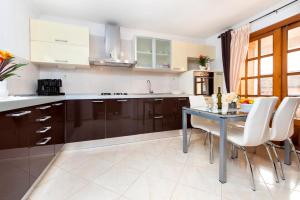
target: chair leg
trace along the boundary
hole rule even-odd
[[[264,145],[266,149],[271,162],[273,166],[273,168],[275,175],[275,179],[278,184],[279,182],[279,181],[277,169],[276,163],[274,161],[270,152],[269,147],[267,144],[264,144]]]
[[[206,144],[208,137],[209,133],[207,132],[205,132],[204,146],[206,146]]]
[[[213,135],[210,133],[208,133],[209,145],[210,152],[209,159],[210,164],[213,164],[214,159],[213,152]]]
[[[295,154],[298,161],[298,165],[300,169],[300,158],[297,152],[296,151],[295,147],[291,139],[289,137],[288,140],[292,149],[292,150]]]
[[[238,152],[236,147],[233,143],[231,146],[231,159],[235,159],[238,158]]]
[[[277,161],[280,165],[281,172],[281,176],[282,180],[285,180],[285,177],[282,164],[281,160],[280,160],[276,149],[274,145],[272,143],[271,145],[272,149],[274,154]]]
[[[189,147],[191,143],[191,139],[192,133],[193,128],[191,128],[190,134],[188,140],[188,147]]]
[[[251,185],[253,191],[256,191],[256,187],[254,177],[253,169],[250,161],[247,154],[246,148],[242,147],[243,152],[248,165],[250,169],[251,175],[251,183],[252,187]]]

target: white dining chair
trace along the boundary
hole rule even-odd
[[[269,139],[269,125],[273,111],[274,111],[275,105],[278,99],[277,97],[259,97],[255,102],[247,117],[244,128],[236,127],[228,127],[227,134],[227,138],[229,142],[230,142],[243,151],[246,160],[250,169],[251,175],[252,190],[256,190],[252,165],[248,157],[247,152],[247,147],[255,147],[266,143]],[[268,145],[264,145],[267,151],[272,164],[274,163]],[[213,130],[213,134],[220,135],[219,130],[215,132]]]
[[[300,169],[300,158],[296,151],[295,147],[291,139],[290,140],[291,137],[294,133],[294,117],[297,109],[299,105],[300,99],[299,97],[285,97],[279,106],[273,118],[272,123],[272,128],[270,128],[270,140],[267,144],[271,146],[272,149],[275,156],[276,161],[280,164],[281,172],[281,176],[284,181],[286,179],[285,178],[283,170],[282,163],[279,158],[278,154],[275,147],[275,144],[270,141],[283,141],[287,140],[289,143],[293,152],[294,152],[298,161],[299,167]]]
[[[215,122],[211,120],[198,116],[191,115],[191,125],[192,127],[191,132],[189,138],[189,145],[192,133],[192,129],[199,129],[203,130],[206,134],[205,140],[204,141],[204,145],[208,136],[209,141],[210,157],[210,163],[213,163],[213,138],[211,134],[212,130],[218,129],[219,125]],[[204,97],[204,96],[199,95],[201,96],[189,96],[190,106],[192,108],[207,108],[207,104]]]

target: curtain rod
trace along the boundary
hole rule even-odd
[[[249,22],[250,24],[261,19],[274,13],[276,13],[280,10],[292,4],[293,4],[299,0],[295,0],[278,8],[264,15],[253,20]],[[218,37],[219,38],[221,37],[221,33]]]

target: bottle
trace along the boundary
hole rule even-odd
[[[218,87],[217,100],[218,100],[217,103],[218,109],[222,109],[222,100],[221,87]]]

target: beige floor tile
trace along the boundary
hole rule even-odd
[[[170,199],[176,183],[175,181],[171,181],[166,179],[158,178],[144,174],[134,183],[124,195],[127,198],[131,200],[165,200]]]
[[[69,197],[82,188],[89,183],[83,179],[77,177],[67,173],[65,174],[60,176],[56,178],[54,178],[50,180],[38,185],[38,186],[33,193],[30,198],[32,200],[61,200],[65,199]]]
[[[208,200],[221,200],[221,196],[216,195],[213,193],[211,193],[190,187],[182,185],[178,185],[176,188],[172,198],[172,200],[199,200],[203,199]]]
[[[271,192],[272,198],[275,200],[299,200],[300,198],[300,192],[295,190],[289,190],[285,188],[279,186],[273,185],[267,185]]]
[[[184,185],[196,188],[206,192],[211,193],[218,195],[221,195],[221,184],[218,180],[218,171],[212,168],[203,168],[196,166],[186,166],[183,173],[181,178],[180,179],[180,183]]]
[[[131,168],[125,168],[122,166],[117,164],[111,168],[103,174],[96,178],[94,182],[96,183],[121,195],[122,194],[126,191],[141,174],[141,172],[135,169]]]
[[[115,200],[119,199],[119,195],[103,188],[93,183],[90,183],[77,192],[69,198],[66,200],[100,200],[98,199],[105,200]]]

